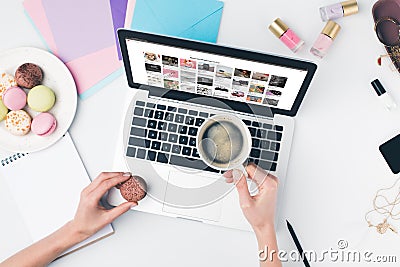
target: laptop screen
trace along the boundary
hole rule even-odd
[[[317,69],[316,65],[310,62],[224,46],[165,36],[131,30],[119,29],[118,35],[129,87],[150,91],[148,95],[225,109],[228,108],[240,112],[263,116],[268,116],[276,114],[295,116]]]
[[[175,47],[146,42],[129,38],[126,42],[130,61],[133,81],[137,83],[197,94],[243,102],[286,110],[291,110],[297,96],[307,74],[307,70],[291,68],[246,60]]]

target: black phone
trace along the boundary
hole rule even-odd
[[[394,174],[398,174],[400,171],[400,134],[389,140],[380,146],[379,149],[381,153],[385,159],[390,168]]]

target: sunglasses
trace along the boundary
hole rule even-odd
[[[376,21],[375,26],[375,31],[380,42],[386,46],[392,47],[395,46],[400,45],[400,24],[396,19],[389,17],[383,17]]]

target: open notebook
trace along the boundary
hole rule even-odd
[[[43,151],[30,154],[15,154],[0,161],[0,202],[2,206],[2,219],[0,221],[0,262],[26,246],[31,244],[41,239],[56,230],[74,217],[82,189],[89,184],[90,180],[68,132],[58,143]],[[63,255],[70,253],[97,240],[110,235],[114,232],[112,226],[108,225],[91,238],[66,251]]]

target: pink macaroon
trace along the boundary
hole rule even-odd
[[[41,113],[33,119],[31,126],[31,131],[35,134],[39,136],[48,136],[52,134],[55,130],[57,126],[57,122],[54,116],[49,113]]]
[[[26,94],[21,88],[17,87],[11,87],[6,90],[2,96],[4,105],[9,109],[13,111],[21,110],[22,109],[26,106],[27,100],[27,96]]]

